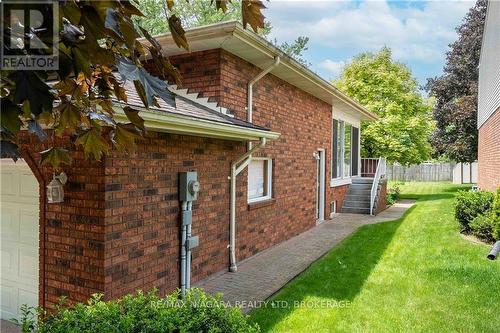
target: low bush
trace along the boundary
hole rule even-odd
[[[456,197],[455,208],[455,216],[461,227],[461,231],[467,233],[471,231],[470,223],[471,223],[473,219],[480,215],[488,215],[493,203],[494,195],[492,192],[482,191],[459,191]]]
[[[36,328],[27,329],[22,332],[51,333],[116,333],[199,332],[221,333],[232,332],[238,333],[249,332],[259,332],[260,330],[257,324],[250,324],[245,316],[236,308],[226,307],[220,296],[215,297],[205,294],[201,289],[191,289],[181,301],[178,291],[160,299],[155,291],[146,294],[138,292],[134,295],[128,295],[116,300],[108,301],[102,301],[102,295],[95,295],[85,304],[80,303],[68,308],[59,307],[55,313],[44,316],[39,311],[39,320]],[[20,322],[29,321],[26,327],[33,326],[29,324],[30,314],[24,314],[26,318]]]
[[[387,192],[386,199],[387,204],[391,205],[395,203],[396,201],[400,199],[400,193],[401,191],[399,186],[397,185],[399,184],[395,184],[389,188]]]

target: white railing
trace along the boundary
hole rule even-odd
[[[385,158],[381,157],[379,157],[372,185],[370,199],[370,214],[374,216],[374,212],[375,200],[377,195],[378,187],[380,180],[380,179],[386,175],[386,162]]]

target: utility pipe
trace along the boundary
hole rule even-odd
[[[280,57],[275,55],[274,60],[274,61],[269,67],[265,69],[248,82],[247,93],[247,121],[252,124],[253,118],[253,85],[280,64]],[[252,149],[252,144],[250,141],[248,144],[248,150]]]
[[[185,221],[181,221],[182,225],[181,234],[181,295],[184,296],[186,288],[187,278],[187,253],[185,245],[186,244],[187,234],[187,227],[183,222]],[[188,210],[188,205],[186,201],[182,201],[182,211],[184,211]]]
[[[186,289],[190,289],[191,287],[191,261],[192,251],[190,248],[186,248],[186,281],[185,285]],[[192,223],[191,224],[187,225],[186,236],[186,240],[190,239],[192,235]],[[192,211],[192,206],[193,202],[192,201],[188,201],[187,205],[187,209],[188,211]]]
[[[266,138],[261,138],[260,143],[246,152],[237,159],[231,163],[230,190],[230,242],[229,246],[230,254],[230,272],[237,272],[235,249],[236,243],[236,179],[238,174],[250,163],[252,154],[265,146],[266,142]]]

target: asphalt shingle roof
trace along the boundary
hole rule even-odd
[[[231,125],[242,127],[269,131],[269,129],[238,119],[229,116],[213,110],[186,98],[176,95],[175,96],[175,107],[170,105],[160,98],[156,98],[160,107],[150,106],[149,109],[162,112],[179,115],[187,116],[193,118],[206,120]],[[133,82],[127,81],[124,85],[127,97],[127,102],[126,104],[132,107],[139,107],[144,108],[144,105],[136,91]],[[119,102],[116,99],[115,102]],[[125,103],[121,102],[119,103],[123,104]]]

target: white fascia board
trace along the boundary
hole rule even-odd
[[[243,127],[230,124],[218,123],[218,122],[195,118],[187,116],[171,114],[166,112],[149,110],[137,107],[132,107],[141,111],[140,116],[144,119],[146,128],[153,131],[164,132],[197,136],[218,138],[227,140],[246,141],[256,141],[262,138],[270,140],[279,139],[280,133],[275,132]],[[120,122],[129,122],[123,110],[119,107],[115,107],[115,119]]]

